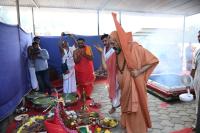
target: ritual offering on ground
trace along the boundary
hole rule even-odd
[[[108,129],[116,127],[118,125],[118,121],[117,120],[113,118],[105,117],[105,118],[100,120],[100,123],[99,123],[102,128],[104,128]]]
[[[50,106],[54,106],[56,103],[56,97],[50,96],[46,96],[44,97],[39,97],[35,99],[32,100],[32,102],[36,109],[37,108],[44,108],[44,109],[49,107]]]
[[[65,106],[75,105],[78,101],[78,97],[77,93],[65,93],[67,94],[63,94],[62,96],[64,100],[65,104]]]
[[[28,118],[26,122],[22,123],[22,125],[18,128],[17,133],[24,133],[37,132],[41,132],[46,131],[44,124],[45,117],[43,116],[38,116],[40,115],[31,117],[29,119]]]
[[[32,92],[30,93],[26,96],[27,101],[28,100],[31,101],[37,98],[41,97],[45,97],[46,95],[42,93],[38,92]]]

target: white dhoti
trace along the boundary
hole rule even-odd
[[[106,47],[104,47],[103,55],[106,62],[108,74],[108,79],[109,89],[108,89],[110,94],[108,95],[113,97],[109,97],[111,98],[112,107],[116,108],[120,106],[120,89],[119,84],[117,80],[116,74],[116,70],[115,66],[116,62],[116,56],[115,52],[113,48],[110,48],[106,53]]]
[[[115,97],[111,100],[112,104],[112,107],[116,108],[120,106],[120,98],[121,94],[120,96],[120,90],[118,82],[116,82],[116,86]]]
[[[32,89],[37,89],[38,87],[38,83],[35,71],[35,68],[33,67],[29,67],[29,71],[31,82]]]
[[[69,70],[69,73],[67,74],[63,74],[63,92],[65,93],[69,93],[76,92],[77,90],[76,84],[75,69],[74,70],[75,64],[73,59],[73,55],[71,50],[69,49],[68,53],[65,49],[64,52],[65,53],[62,59],[63,64],[65,62],[66,62]]]
[[[77,90],[76,85],[75,70],[73,70],[75,69],[71,70],[69,74],[64,74],[63,77],[63,92],[66,93],[70,93],[78,91]]]

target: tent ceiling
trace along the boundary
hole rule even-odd
[[[134,12],[153,13],[176,14],[181,15],[185,15],[187,16],[195,14],[200,13],[200,0],[19,0],[20,6],[24,6],[33,7],[37,5],[38,7],[61,8],[68,8],[83,9],[106,10],[127,11]],[[0,5],[5,6],[15,6],[15,0],[0,0]]]

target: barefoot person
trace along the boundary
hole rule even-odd
[[[118,52],[116,61],[117,67],[117,77],[121,91],[121,96],[120,100],[121,106],[121,125],[125,129],[127,133],[147,133],[147,128],[151,128],[151,122],[147,104],[147,96],[146,83],[150,75],[158,63],[158,59],[151,53],[136,42],[132,42],[132,35],[129,33],[124,32],[124,31],[118,21],[117,22],[116,14],[113,14],[115,24],[117,31],[111,33],[111,37],[110,42],[114,45]]]
[[[117,107],[121,106],[120,105],[120,92],[119,85],[116,78],[116,67],[113,67],[113,64],[116,64],[116,53],[112,46],[111,46],[109,42],[110,38],[111,37],[107,34],[105,34],[101,36],[101,39],[104,45],[104,46],[103,50],[101,47],[97,46],[96,47],[98,51],[102,54],[102,65],[105,71],[106,70],[108,74],[107,80],[108,84],[108,91],[110,100],[112,104],[112,107],[109,112],[111,114],[115,112]]]
[[[76,49],[73,53],[75,65],[76,80],[78,85],[77,90],[82,97],[85,90],[86,98],[89,99],[90,99],[91,93],[92,95],[94,81],[95,79],[94,73],[93,60],[93,54],[91,48],[87,45],[85,44],[85,40],[83,38],[79,38],[78,40],[77,38],[77,43],[78,47]]]
[[[62,45],[61,43],[60,49],[62,57],[62,64],[65,64],[67,68],[68,69],[64,72],[63,73],[63,92],[66,93],[72,93],[77,91],[76,83],[75,70],[75,65],[73,57],[73,52],[66,41],[62,41]]]

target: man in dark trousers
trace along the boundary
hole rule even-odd
[[[48,94],[51,95],[52,91],[52,87],[49,79],[48,68],[48,64],[47,60],[49,59],[49,55],[47,50],[45,49],[41,49],[39,45],[40,41],[40,38],[35,36],[34,41],[32,44],[34,51],[34,63],[36,74],[36,75],[38,82],[39,86],[39,90],[40,92],[44,92],[45,93],[47,89]]]

